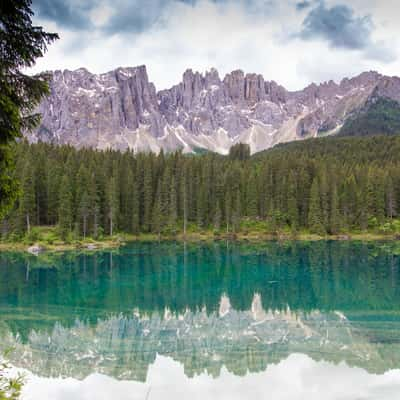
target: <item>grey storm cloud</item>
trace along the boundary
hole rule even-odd
[[[166,7],[172,3],[184,2],[188,3],[192,3],[191,1],[177,0],[168,1],[162,0],[147,0],[145,7],[142,0],[117,0],[109,3],[114,10],[114,13],[110,19],[103,28],[104,31],[111,34],[116,33],[132,32],[136,33],[144,31],[158,21]]]
[[[153,25],[159,19],[166,7],[174,4],[183,3],[195,6],[199,0],[109,0],[105,1],[99,0],[33,0],[33,9],[37,17],[55,22],[58,26],[78,30],[90,29],[93,27],[90,18],[90,12],[103,4],[107,5],[113,10],[113,14],[102,30],[107,33],[142,32]],[[227,1],[225,0],[212,0],[217,3]]]
[[[94,28],[90,18],[90,14],[93,10],[102,5],[107,5],[113,11],[111,17],[100,29],[105,33],[109,34],[138,33],[143,32],[150,28],[154,23],[158,22],[167,8],[182,3],[195,7],[201,0],[33,0],[33,8],[36,16],[43,19],[55,22],[58,26],[75,30],[88,30]],[[209,0],[214,3],[224,5],[237,2],[243,4],[249,14],[254,13],[258,15],[270,13],[277,3],[277,0]]]
[[[311,2],[306,0],[304,1],[298,2],[296,5],[296,9],[299,11],[301,11],[310,7],[311,6]]]
[[[357,17],[352,9],[345,5],[339,5],[327,8],[322,1],[318,6],[310,11],[303,23],[303,28],[300,35],[303,39],[311,39],[318,37],[325,39],[334,47],[354,49],[366,49],[371,43],[371,34],[373,27],[371,16]]]
[[[55,0],[33,0],[33,8],[35,15],[41,18],[55,22],[58,25],[62,27],[77,29],[85,29],[90,28],[91,24],[88,14],[92,8],[96,6],[96,1],[81,1]]]
[[[58,26],[76,30],[92,29],[92,24],[90,18],[90,13],[102,4],[106,4],[114,11],[112,16],[103,29],[106,33],[131,32],[141,32],[152,25],[159,18],[166,6],[172,3],[185,2],[191,4],[193,0],[145,0],[109,0],[105,2],[100,0],[33,0],[33,9],[37,17],[55,22]]]
[[[331,47],[353,50],[361,50],[366,58],[367,58],[389,63],[395,60],[396,56],[393,51],[382,42],[375,42],[372,38],[374,26],[371,16],[367,15],[361,17],[356,15],[353,9],[346,5],[338,5],[328,8],[325,4],[323,0],[321,0],[316,7],[312,8],[304,20],[302,25],[302,29],[299,35],[303,40],[311,40],[317,38],[321,38],[327,41]]]

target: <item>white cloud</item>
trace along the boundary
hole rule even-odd
[[[240,377],[235,376],[224,368],[220,376],[216,379],[204,373],[190,379],[184,373],[183,366],[170,358],[158,356],[150,368],[146,383],[131,381],[121,381],[99,374],[93,374],[81,381],[74,379],[30,377],[24,389],[24,400],[42,399],[65,400],[72,398],[78,400],[98,399],[131,400],[150,398],[154,400],[159,399],[226,399],[232,400],[269,398],[267,399],[296,400],[304,399],[311,400],[338,400],[368,399],[397,400],[400,387],[400,370],[393,370],[381,375],[373,375],[359,368],[352,368],[343,363],[336,365],[326,362],[316,362],[307,356],[299,354],[292,354],[285,360],[276,365],[270,365],[265,371]]]
[[[333,49],[326,43],[317,40],[305,41],[293,38],[293,34],[299,31],[305,12],[298,12],[295,7],[296,1],[290,1],[274,3],[266,0],[253,1],[250,9],[246,0],[217,2],[209,0],[202,0],[193,5],[175,2],[164,8],[161,17],[146,30],[140,33],[130,32],[108,35],[101,30],[75,32],[50,25],[44,21],[38,21],[48,30],[58,30],[62,39],[51,46],[47,55],[39,61],[34,70],[53,69],[75,69],[83,66],[96,73],[103,72],[122,66],[147,65],[150,80],[156,84],[157,89],[167,88],[179,82],[186,67],[201,71],[214,67],[218,69],[222,77],[226,73],[239,68],[247,72],[262,73],[267,80],[274,80],[290,89],[299,89],[314,81],[337,79],[367,70],[375,69],[387,74],[394,74],[400,70],[400,63],[398,59],[391,62],[385,62],[368,59],[368,54],[354,50]],[[373,0],[353,0],[352,6],[363,15],[370,13],[373,17],[375,29],[372,34],[375,42],[391,40],[398,28],[392,11],[396,9],[394,3],[381,8]],[[114,11],[111,3],[102,3],[101,7],[94,10],[91,15],[93,22],[100,26],[106,23]],[[396,41],[391,41],[392,51],[400,55],[400,48]],[[327,1],[328,5],[339,4],[339,1]],[[385,51],[383,46],[375,51]]]

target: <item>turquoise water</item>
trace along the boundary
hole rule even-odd
[[[266,390],[279,398],[300,398],[325,395],[328,381],[332,384],[332,398],[347,399],[350,392],[359,398],[393,399],[400,389],[400,246],[394,243],[315,242],[263,243],[258,244],[219,242],[208,244],[188,244],[170,242],[132,244],[115,251],[32,255],[8,252],[0,253],[0,348],[14,348],[11,358],[14,366],[29,371],[26,398],[43,398],[64,399],[68,393],[76,398],[104,398],[93,392],[100,387],[103,396],[110,389],[114,399],[153,398],[174,398],[192,396],[202,398],[263,398]],[[300,382],[295,395],[283,379]],[[122,389],[129,384],[136,385],[133,389]],[[240,395],[237,386],[246,391]],[[84,397],[85,390],[93,394]]]

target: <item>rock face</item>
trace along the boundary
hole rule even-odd
[[[318,85],[313,84],[301,91],[291,92],[274,82],[265,81],[262,75],[246,74],[239,70],[231,72],[221,79],[217,71],[212,69],[203,75],[190,69],[185,72],[181,83],[169,89],[157,92],[155,86],[149,81],[145,66],[132,68],[120,68],[98,76],[82,68],[75,71],[54,71],[51,83],[51,95],[40,104],[39,111],[43,115],[41,127],[25,136],[32,142],[43,141],[59,144],[70,144],[77,147],[111,148],[123,150],[152,151],[181,149],[185,152],[192,152],[199,148],[227,154],[231,145],[240,142],[249,143],[252,153],[266,149],[278,143],[333,133],[341,127],[348,116],[364,105],[370,96],[385,96],[400,102],[400,79],[384,77],[375,72],[367,72],[351,79],[344,79],[339,85],[332,81]]]

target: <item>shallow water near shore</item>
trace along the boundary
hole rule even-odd
[[[14,348],[10,361],[28,374],[23,398],[30,399],[167,399],[186,398],[233,399],[237,398],[310,399],[397,399],[400,387],[400,252],[396,243],[324,242],[276,242],[254,243],[220,241],[208,243],[132,243],[117,250],[89,253],[69,252],[36,256],[15,252],[0,252],[0,348]]]

